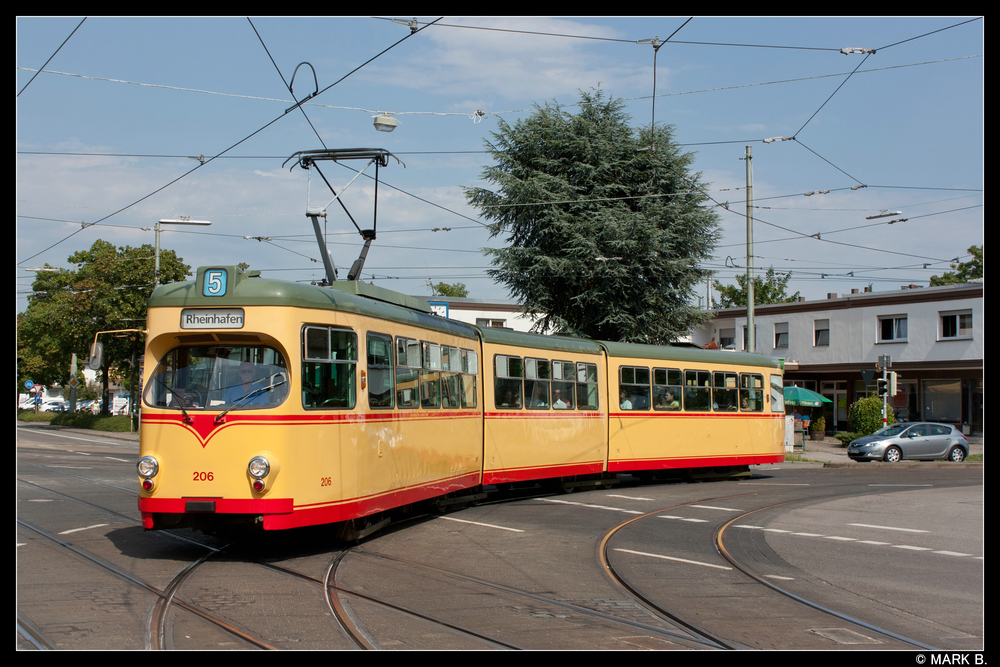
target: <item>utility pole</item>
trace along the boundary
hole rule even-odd
[[[752,187],[752,165],[751,146],[746,145],[746,212],[747,238],[746,242],[747,266],[747,337],[746,350],[751,353],[755,352],[754,295],[753,262],[753,219],[752,204],[753,200]]]

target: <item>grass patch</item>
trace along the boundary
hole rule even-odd
[[[17,414],[17,419],[21,421],[30,422],[49,422],[59,413],[49,412],[40,412],[35,414],[33,410],[19,410]]]
[[[804,457],[801,453],[791,452],[786,452],[784,460],[786,462],[805,462],[822,463],[816,460]]]

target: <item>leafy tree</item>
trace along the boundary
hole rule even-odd
[[[791,272],[779,277],[771,266],[764,277],[754,275],[754,305],[796,302],[801,294],[797,292],[790,296],[786,292]],[[747,278],[745,273],[736,277],[738,285],[724,285],[717,280],[713,280],[713,285],[720,297],[720,301],[713,300],[713,307],[720,308],[745,307],[747,303]]]
[[[145,328],[147,301],[153,289],[154,247],[148,244],[135,248],[128,246],[117,248],[107,241],[97,240],[90,249],[72,254],[67,260],[77,268],[73,271],[57,270],[37,272],[25,313],[17,314],[17,337],[19,364],[18,387],[27,379],[47,385],[67,382],[71,354],[75,353],[84,364],[96,333],[102,331]],[[124,379],[129,371],[122,364],[130,364],[134,351],[143,352],[143,336],[132,332],[124,337],[105,335],[100,338],[105,347],[101,378],[106,393],[112,372],[123,371],[117,379]],[[190,272],[190,267],[182,263],[174,251],[160,249],[160,282],[183,280]],[[111,402],[105,399],[105,411]]]
[[[967,252],[972,255],[972,259],[968,262],[953,264],[949,266],[956,271],[950,272],[946,272],[941,276],[931,276],[930,281],[930,286],[935,286],[965,283],[975,279],[982,279],[984,276],[984,245],[974,246],[969,247]]]
[[[860,436],[869,435],[882,428],[882,420],[883,400],[877,396],[871,396],[857,400],[848,407],[848,421],[852,431]],[[887,425],[894,424],[896,420],[892,408],[887,411]]]
[[[710,256],[718,235],[716,212],[701,205],[706,199],[698,182],[701,175],[688,171],[694,155],[681,152],[672,139],[672,126],[655,126],[652,151],[649,128],[631,128],[621,100],[608,99],[599,91],[581,94],[581,112],[571,115],[554,102],[535,107],[534,114],[512,126],[502,121],[487,148],[496,163],[483,171],[483,178],[496,189],[466,188],[467,199],[491,224],[491,237],[506,236],[507,248],[486,250],[495,268],[487,272],[521,302],[522,312],[535,317],[535,331],[556,330],[600,339],[663,344],[684,335],[708,316],[689,303],[696,287],[706,274],[696,265]]]
[[[469,292],[464,283],[447,284],[442,282],[435,285],[432,282],[432,288],[435,295],[460,298],[467,297]]]

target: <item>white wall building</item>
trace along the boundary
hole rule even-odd
[[[847,406],[856,399],[875,393],[875,388],[862,380],[861,371],[874,370],[880,356],[891,356],[891,369],[899,374],[898,393],[889,400],[899,419],[949,422],[971,433],[981,433],[983,422],[982,407],[984,343],[984,286],[980,282],[940,287],[905,287],[898,292],[831,294],[826,300],[755,306],[756,352],[785,361],[785,382],[815,390],[834,401],[825,410],[828,431],[846,430]],[[745,350],[747,318],[745,308],[720,310],[706,328],[693,333],[694,343]]]

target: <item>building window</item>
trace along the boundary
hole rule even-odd
[[[893,316],[880,317],[878,321],[878,342],[882,343],[889,342],[905,342],[907,339],[907,315]]]
[[[487,328],[502,328],[506,326],[506,321],[502,319],[496,319],[476,318],[476,326]]]
[[[814,320],[814,346],[829,346],[830,341],[829,320],[830,319]]]
[[[774,328],[774,348],[789,348],[788,322],[783,323],[775,323]]]
[[[940,340],[967,339],[972,338],[972,315],[971,311],[960,312],[940,313]]]
[[[726,349],[735,350],[736,334],[736,328],[731,328],[727,329],[719,329],[719,344],[722,349]]]
[[[747,345],[748,337],[747,326],[743,326],[743,349],[744,351],[748,349]],[[754,351],[759,350],[759,340],[757,336],[757,327],[755,324],[754,329]]]

